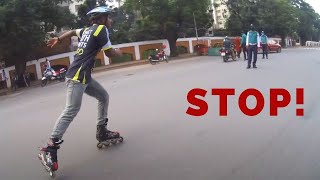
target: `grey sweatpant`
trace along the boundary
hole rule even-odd
[[[104,125],[107,118],[109,100],[109,96],[107,92],[98,82],[93,79],[87,84],[83,84],[79,82],[70,79],[66,79],[67,85],[67,94],[66,105],[64,110],[56,122],[52,133],[50,138],[57,138],[62,139],[62,138],[68,127],[75,117],[80,110],[83,94],[84,92],[90,96],[95,97],[98,101],[98,114],[97,125]]]

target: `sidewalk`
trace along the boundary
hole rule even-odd
[[[108,65],[95,68],[94,67],[93,74],[96,73],[107,71],[117,69],[124,68],[141,65],[149,64],[149,61],[147,60],[138,60],[136,61],[132,61],[123,63],[115,64]],[[38,81],[32,81],[30,87],[23,88],[19,88],[15,91],[14,91],[10,88],[11,89],[6,89],[0,90],[0,96],[9,95],[15,93],[20,92],[27,89],[38,87],[40,87],[41,83],[41,80],[36,80]],[[183,54],[177,57],[169,57],[169,62],[173,60],[179,60],[188,58],[197,57],[197,55],[191,54]],[[50,84],[54,84],[59,83],[58,81],[57,82],[53,82]]]

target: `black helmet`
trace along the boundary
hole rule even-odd
[[[89,16],[90,19],[94,19],[101,16],[102,15],[108,15],[113,13],[113,10],[112,9],[107,7],[108,6],[99,6],[101,7],[97,7],[88,12],[86,15]]]

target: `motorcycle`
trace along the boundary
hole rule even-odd
[[[41,85],[41,87],[43,87],[47,85],[48,83],[48,81],[59,80],[61,82],[65,81],[65,77],[67,70],[64,68],[59,69],[61,70],[55,71],[52,69],[51,71],[49,70],[45,70],[43,74]]]
[[[220,51],[221,56],[224,62],[227,62],[230,58],[234,61],[236,61],[236,52],[233,46],[232,45],[231,49],[227,49],[224,47],[221,48]]]
[[[152,65],[154,65],[158,62],[165,61],[168,63],[169,59],[168,57],[163,50],[157,53],[158,54],[151,55],[148,57],[149,61]],[[158,51],[158,49],[155,50]]]

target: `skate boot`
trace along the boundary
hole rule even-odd
[[[48,171],[50,176],[53,177],[55,176],[55,171],[59,170],[58,169],[58,164],[57,151],[60,147],[60,144],[64,141],[59,139],[53,138],[54,139],[49,139],[49,140],[46,146],[42,147],[38,156],[39,160],[41,160],[42,164],[44,165],[46,170]]]
[[[98,125],[97,127],[97,131],[96,138],[98,141],[97,147],[100,149],[104,147],[106,147],[110,146],[114,144],[118,144],[122,142],[123,142],[123,137],[121,137],[119,133],[111,131],[106,128],[107,124],[106,122],[104,125]]]

